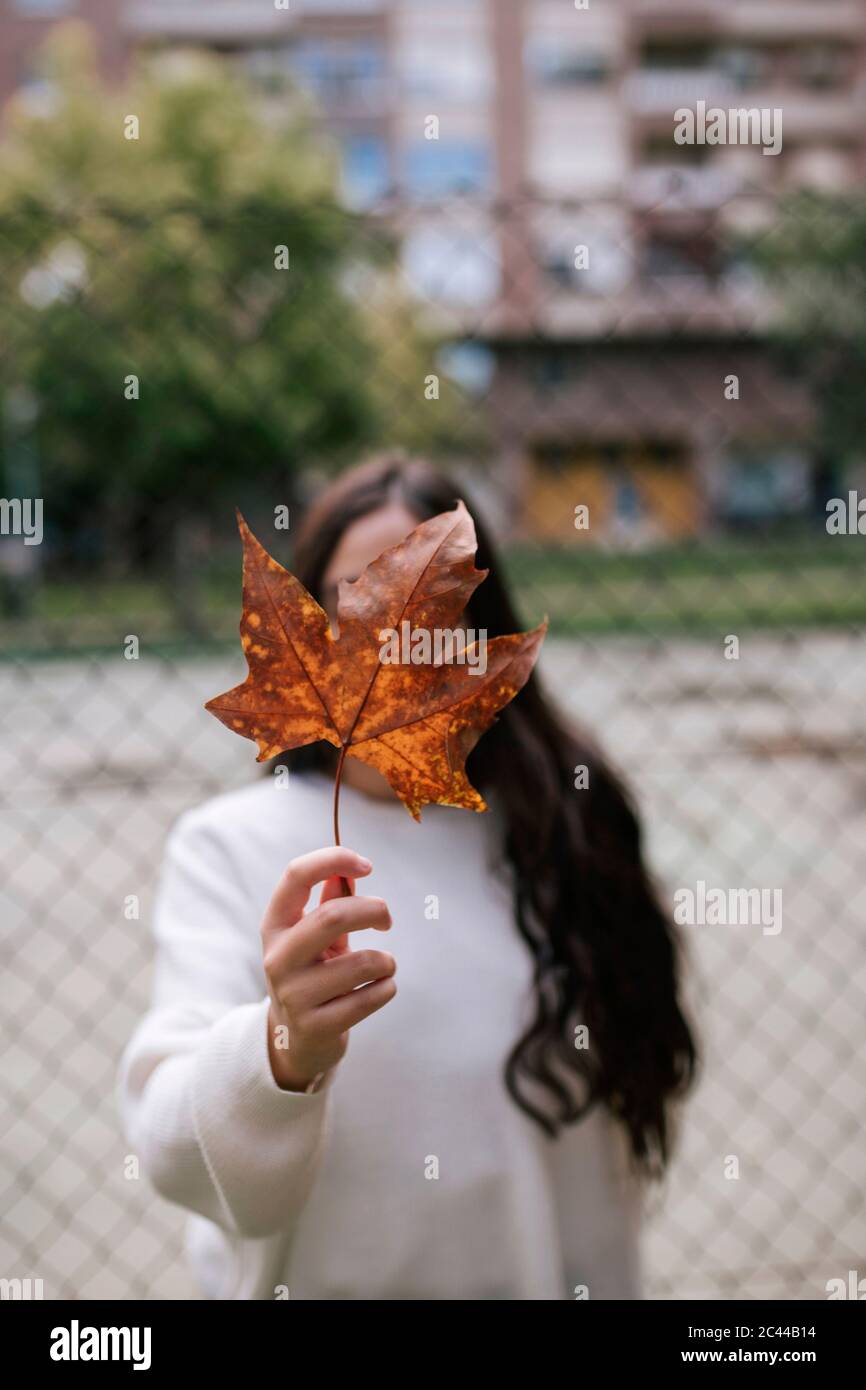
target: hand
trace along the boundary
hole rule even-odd
[[[261,928],[265,972],[271,1001],[268,1019],[269,1058],[274,1078],[282,1089],[302,1092],[319,1072],[332,1068],[346,1052],[350,1029],[394,998],[396,961],[389,953],[370,949],[353,952],[348,941],[349,932],[366,929],[389,930],[392,918],[383,899],[344,894],[343,881],[368,875],[372,865],[349,849],[336,846],[302,855],[289,864],[270,901]],[[304,910],[313,886],[325,882],[318,907],[304,915]],[[278,1047],[274,1029],[284,1026],[289,1046]]]

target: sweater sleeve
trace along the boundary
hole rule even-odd
[[[561,1252],[564,1295],[567,1299],[588,1296],[593,1300],[631,1300],[641,1298],[640,1248],[647,1183],[631,1171],[627,1142],[623,1128],[598,1106],[580,1122],[565,1127],[548,1148]]]
[[[277,1085],[270,1068],[267,1041],[268,1000],[261,960],[256,907],[216,830],[198,811],[180,818],[167,844],[154,913],[156,956],[151,1006],[123,1052],[118,1075],[118,1098],[125,1133],[155,1189],[166,1199],[210,1219],[229,1232],[245,1237],[262,1237],[290,1230],[309,1193],[322,1149],[333,1069],[313,1095],[286,1092]]]

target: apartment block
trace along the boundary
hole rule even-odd
[[[448,360],[490,418],[516,529],[564,541],[581,540],[570,523],[574,502],[587,501],[596,520],[589,534],[628,545],[687,535],[711,526],[744,526],[809,510],[825,462],[814,457],[814,408],[802,384],[781,370],[767,340],[773,308],[747,250],[770,224],[777,198],[799,186],[841,191],[859,186],[866,172],[866,0],[456,0],[291,0],[288,8],[256,0],[5,0],[0,6],[0,100],[33,81],[32,51],[50,23],[75,12],[97,28],[108,74],[120,74],[132,53],[203,45],[243,68],[268,100],[278,101],[286,78],[308,90],[324,131],[339,149],[344,195],[353,206],[392,222],[401,234],[405,275],[434,323],[456,344]],[[707,139],[706,115],[741,111],[738,139]],[[695,139],[677,139],[678,112],[695,113]],[[777,153],[765,148],[774,112],[779,115]]]

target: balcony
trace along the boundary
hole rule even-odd
[[[629,75],[625,83],[625,97],[637,116],[659,116],[670,117],[677,108],[693,105],[698,98],[705,100],[708,106],[722,106],[752,104],[743,100],[744,94],[723,71],[707,67],[681,68],[680,67],[641,69]]]
[[[785,136],[797,139],[849,140],[861,131],[865,112],[863,96],[846,88],[817,91],[789,84],[763,83],[744,88],[719,69],[707,67],[642,69],[630,75],[625,84],[626,99],[636,119],[646,128],[662,130],[672,129],[674,113],[681,108],[694,109],[697,101],[706,102],[706,109],[782,109]]]
[[[742,191],[742,180],[737,174],[711,166],[694,168],[672,163],[638,168],[632,177],[630,187],[631,202],[634,207],[643,211],[652,209],[674,212],[707,211],[719,209]]]
[[[770,42],[791,39],[863,39],[866,35],[862,0],[786,0],[728,0],[720,5],[717,0],[631,0],[631,21],[642,37],[681,37],[685,34],[718,35]]]
[[[552,295],[541,301],[530,318],[534,332],[553,339],[591,341],[599,338],[693,336],[723,337],[765,333],[773,320],[773,303],[767,291],[742,290],[701,277],[676,276],[672,277],[639,277],[617,295],[591,297]],[[495,315],[488,315],[486,322],[495,322]]]
[[[281,35],[296,25],[296,14],[291,10],[278,10],[272,6],[251,5],[241,0],[174,0],[135,0],[124,7],[124,29],[139,39],[166,39],[221,44],[244,43]]]

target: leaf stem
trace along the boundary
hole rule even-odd
[[[334,802],[334,829],[335,845],[340,846],[339,823],[339,797],[343,766],[348,745],[342,745],[335,777]],[[340,877],[341,896],[352,896],[352,886],[345,877]]]
[[[347,749],[345,744],[341,748],[336,774],[334,792],[333,815],[335,846],[340,846],[339,821],[339,798],[343,766]]]

